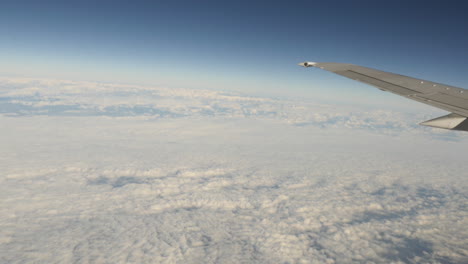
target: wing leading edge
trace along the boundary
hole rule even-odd
[[[357,65],[341,63],[329,63],[305,62],[298,65],[305,67],[314,67],[329,71],[348,78],[374,86],[384,91],[388,91],[413,100],[445,110],[451,112],[451,114],[420,123],[422,125],[453,130],[468,131],[468,90],[452,86],[410,77],[393,73],[386,72]]]

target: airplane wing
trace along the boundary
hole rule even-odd
[[[314,67],[329,71],[348,78],[374,86],[384,91],[388,91],[422,103],[426,104],[451,112],[451,114],[420,123],[422,125],[453,130],[457,130],[468,131],[468,90],[452,86],[410,77],[351,64],[338,63],[303,62],[298,65],[305,67]]]

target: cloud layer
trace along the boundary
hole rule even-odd
[[[0,114],[11,116],[29,116],[34,115],[57,116],[100,116],[148,119],[216,117],[227,119],[240,118],[249,118],[280,121],[291,125],[304,126],[347,128],[371,130],[381,133],[412,132],[416,129],[427,134],[448,136],[453,139],[457,135],[437,130],[419,127],[417,123],[434,117],[433,115],[398,112],[372,108],[328,105],[302,100],[263,98],[218,91],[165,88],[160,88],[145,86],[112,84],[108,83],[75,82],[71,81],[39,79],[21,79],[1,78],[0,83]]]
[[[153,114],[95,114],[65,114],[9,111],[0,116],[0,168],[0,263],[346,263],[467,263],[467,165],[462,154],[468,143],[463,135],[455,137],[456,141],[434,139],[430,131],[411,132],[404,127],[376,126],[377,116],[384,122],[400,115],[402,124],[408,120],[404,114],[389,115],[375,110],[351,113],[342,108],[343,121],[332,122],[328,119],[319,125],[328,111],[319,114],[309,111],[323,109],[316,105],[286,100],[229,95],[210,91],[168,90],[159,103],[151,94],[144,103],[159,105],[167,99],[166,110],[179,115],[157,116]],[[53,98],[62,105],[74,100],[80,111],[87,105],[95,110],[104,105],[96,94],[101,84],[68,88],[63,82],[36,85],[51,88],[34,90],[30,79],[24,84],[17,80],[17,89],[3,89],[3,99],[32,102],[31,109],[42,108],[34,103],[37,98]],[[136,98],[149,87],[106,102],[106,107],[126,103],[135,106]],[[198,110],[215,104],[227,109],[210,115]],[[131,89],[111,85],[109,95]],[[353,120],[361,125],[345,125]],[[66,89],[78,94],[67,96]]]

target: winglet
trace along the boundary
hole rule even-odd
[[[315,62],[302,62],[304,63],[300,63],[297,65],[304,67],[312,67],[316,64],[318,63]]]

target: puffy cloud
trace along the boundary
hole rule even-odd
[[[104,109],[115,104],[122,108],[119,96],[106,102],[92,99],[85,105],[85,98],[97,97],[93,89],[111,94],[128,91],[129,108],[135,107],[138,94],[153,91],[147,88],[132,93],[133,86],[97,85],[92,89],[80,88],[83,83],[45,82],[36,81],[35,87],[49,87],[59,90],[47,92],[51,102],[76,102],[78,115],[39,114],[30,112],[24,117],[0,116],[0,168],[0,263],[218,263],[347,263],[351,262],[400,263],[463,263],[467,261],[467,204],[466,159],[461,155],[467,148],[466,138],[460,135],[457,142],[436,140],[405,129],[406,114],[352,109],[338,110],[308,103],[246,97],[210,91],[164,90],[154,89],[163,101],[176,103],[166,105],[171,113],[191,113],[155,118],[155,114],[114,115],[83,114],[84,109]],[[15,95],[3,85],[2,90],[31,108],[40,108],[37,91],[21,91],[21,87],[32,87],[31,80],[12,82],[21,92],[33,97]],[[200,113],[202,108],[211,109],[215,114]],[[67,97],[67,88],[76,95]],[[375,132],[394,131],[389,134]]]
[[[230,166],[226,164],[213,167],[160,169],[65,167],[35,172],[24,170],[22,175],[9,173],[2,183],[2,193],[8,189],[2,208],[2,252],[9,252],[2,256],[4,262],[38,261],[85,262],[190,262],[304,262],[331,263],[372,261],[379,262],[399,261],[404,262],[462,263],[466,246],[466,212],[460,210],[466,202],[464,187],[455,185],[439,186],[428,183],[418,186],[404,182],[404,178],[409,176],[424,182],[423,175],[412,175],[416,170],[395,174],[365,170],[343,178],[350,165],[340,166],[330,175],[313,165],[308,166],[308,174],[272,172],[272,168],[251,168],[250,164]],[[322,160],[322,166],[328,166],[329,161]],[[379,161],[370,161],[375,166],[381,165]]]

